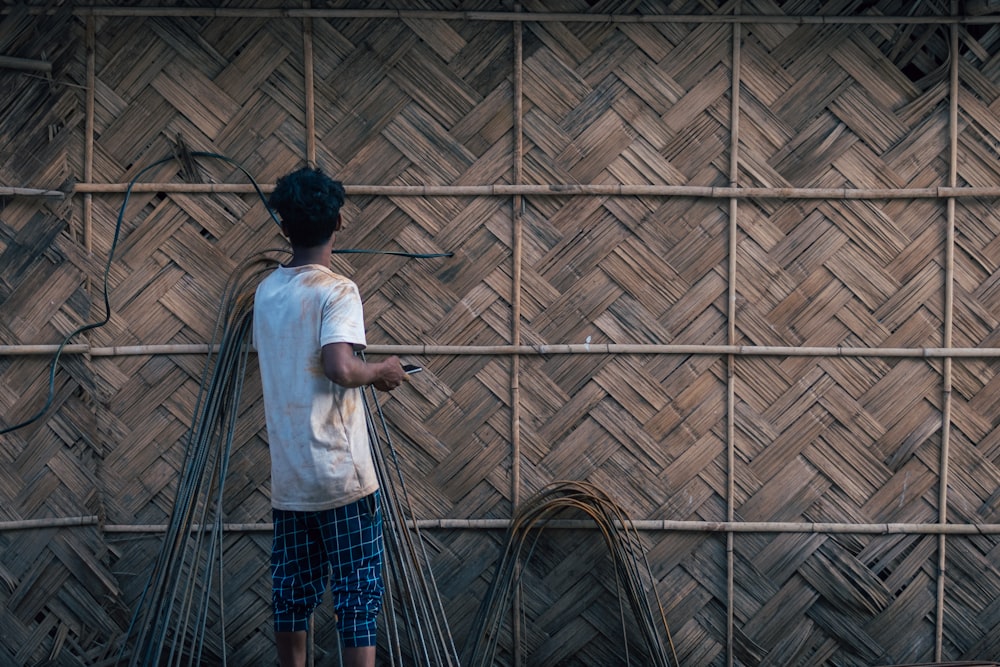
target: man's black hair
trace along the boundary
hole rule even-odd
[[[330,178],[322,170],[306,167],[280,177],[269,199],[269,206],[278,213],[282,221],[284,230],[293,246],[312,247],[324,244],[340,226],[340,211],[345,199],[345,192],[341,182]]]

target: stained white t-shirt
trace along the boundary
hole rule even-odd
[[[295,267],[279,267],[261,282],[255,293],[253,335],[261,374],[271,463],[271,488],[273,508],[300,511],[324,510],[345,505],[376,491],[378,484],[370,450],[365,411],[360,388],[345,388],[330,381],[323,372],[321,348],[328,343],[349,343],[360,349],[366,346],[362,301],[356,284],[320,264]]]

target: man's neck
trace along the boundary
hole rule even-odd
[[[292,246],[292,259],[284,266],[291,267],[295,267],[313,264],[317,264],[323,266],[329,266],[331,253],[334,241],[332,237],[328,242],[322,245],[306,247],[300,246]]]

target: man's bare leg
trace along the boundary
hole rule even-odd
[[[344,647],[342,654],[344,667],[374,667],[376,654],[376,646],[368,646],[366,647]]]
[[[303,631],[297,632],[276,632],[275,634],[279,663],[281,667],[305,667],[306,663],[307,649],[307,632]]]

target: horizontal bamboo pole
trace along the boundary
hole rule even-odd
[[[344,186],[347,195],[380,196],[414,196],[419,197],[440,196],[485,197],[590,195],[595,196],[663,196],[735,199],[771,198],[782,199],[882,200],[986,197],[1000,197],[1000,186],[980,187],[941,187],[886,189],[858,188],[732,187],[666,185],[586,184],[555,184],[533,185],[500,184],[468,186],[408,186],[355,184]],[[137,182],[130,187],[132,193],[221,193],[252,194],[256,192],[252,184],[238,183],[185,183],[169,182],[149,183]],[[76,183],[72,192],[80,194],[117,194],[126,192],[130,186],[125,183]],[[275,184],[259,184],[264,193],[272,192]]]
[[[130,17],[205,17],[278,19],[283,18],[437,20],[512,22],[543,22],[634,23],[755,24],[852,24],[861,25],[884,24],[957,24],[962,25],[1000,23],[1000,15],[967,15],[959,16],[943,15],[909,16],[856,15],[848,16],[826,15],[746,15],[634,14],[474,11],[367,9],[277,8],[271,9],[203,7],[126,7],[100,6],[96,7],[74,7],[71,12],[77,16]],[[27,10],[33,14],[54,14],[58,10],[45,7],[32,7]],[[0,15],[11,13],[11,8],[0,9]]]
[[[150,534],[163,533],[168,530],[168,524],[106,524],[101,529],[106,533]],[[244,533],[249,532],[271,532],[273,528],[273,523],[261,523],[224,523],[222,527],[224,532]],[[214,529],[213,525],[192,524],[191,531],[208,531]]]
[[[79,516],[77,517],[52,518],[17,520],[9,521],[0,521],[0,532],[36,529],[98,525],[98,516]]]
[[[68,344],[62,347],[61,354],[88,354],[95,357],[106,356],[130,356],[153,355],[182,354],[206,354],[211,346],[204,344],[178,344],[100,347],[93,347],[84,343],[78,344]],[[60,351],[60,346],[55,344],[29,344],[27,345],[0,345],[0,357],[9,356],[21,356],[52,355]],[[212,350],[217,351],[219,346],[215,346]]]
[[[656,532],[748,533],[807,533],[830,534],[866,534],[885,535],[889,534],[972,535],[1000,534],[1000,524],[965,524],[875,523],[870,524],[791,522],[768,522],[653,520],[634,520],[627,522],[627,526],[636,530]],[[505,530],[511,523],[504,519],[432,519],[411,521],[407,524],[422,529],[450,529]],[[581,529],[594,527],[593,521],[585,520],[549,520],[542,523],[546,528]]]
[[[57,200],[63,200],[67,196],[64,192],[57,190],[51,190],[32,188],[0,186],[0,196],[36,197],[40,197]]]
[[[251,183],[189,183],[167,182],[138,182],[130,186],[126,183],[89,183],[81,182],[74,184],[73,190],[74,194],[119,194],[124,193],[130,189],[132,193],[170,193],[203,194],[223,193],[228,194],[255,194],[256,190]],[[274,188],[274,184],[260,184],[261,191],[269,194]]]
[[[659,520],[632,520],[618,526],[649,532],[746,533],[791,533],[895,535],[901,534],[962,536],[1000,534],[1000,524],[882,523],[762,522]],[[453,530],[506,530],[512,523],[507,519],[441,519],[408,520],[407,525],[411,528]],[[20,530],[98,525],[98,517],[94,516],[71,517],[0,522],[0,532]],[[104,533],[133,534],[157,534],[167,532],[167,524],[106,524],[98,527]],[[588,529],[596,526],[591,520],[550,519],[539,523],[546,528],[561,529]],[[251,523],[225,523],[222,527],[225,532],[271,532],[272,523]],[[211,530],[214,526],[195,524],[190,530]]]
[[[52,72],[52,63],[47,61],[7,56],[0,56],[0,68],[42,72]]]
[[[584,343],[579,344],[467,346],[455,345],[371,345],[366,348],[368,354],[397,354],[428,356],[467,356],[510,355],[543,356],[562,354],[598,355],[635,354],[771,356],[799,357],[935,358],[1000,358],[1000,348],[883,348],[717,345]],[[177,344],[93,347],[83,344],[71,344],[63,347],[62,354],[88,354],[93,357],[108,357],[158,355],[205,354],[218,351],[218,347],[205,344]],[[0,357],[53,355],[60,350],[56,344],[34,344],[30,345],[0,345]]]

